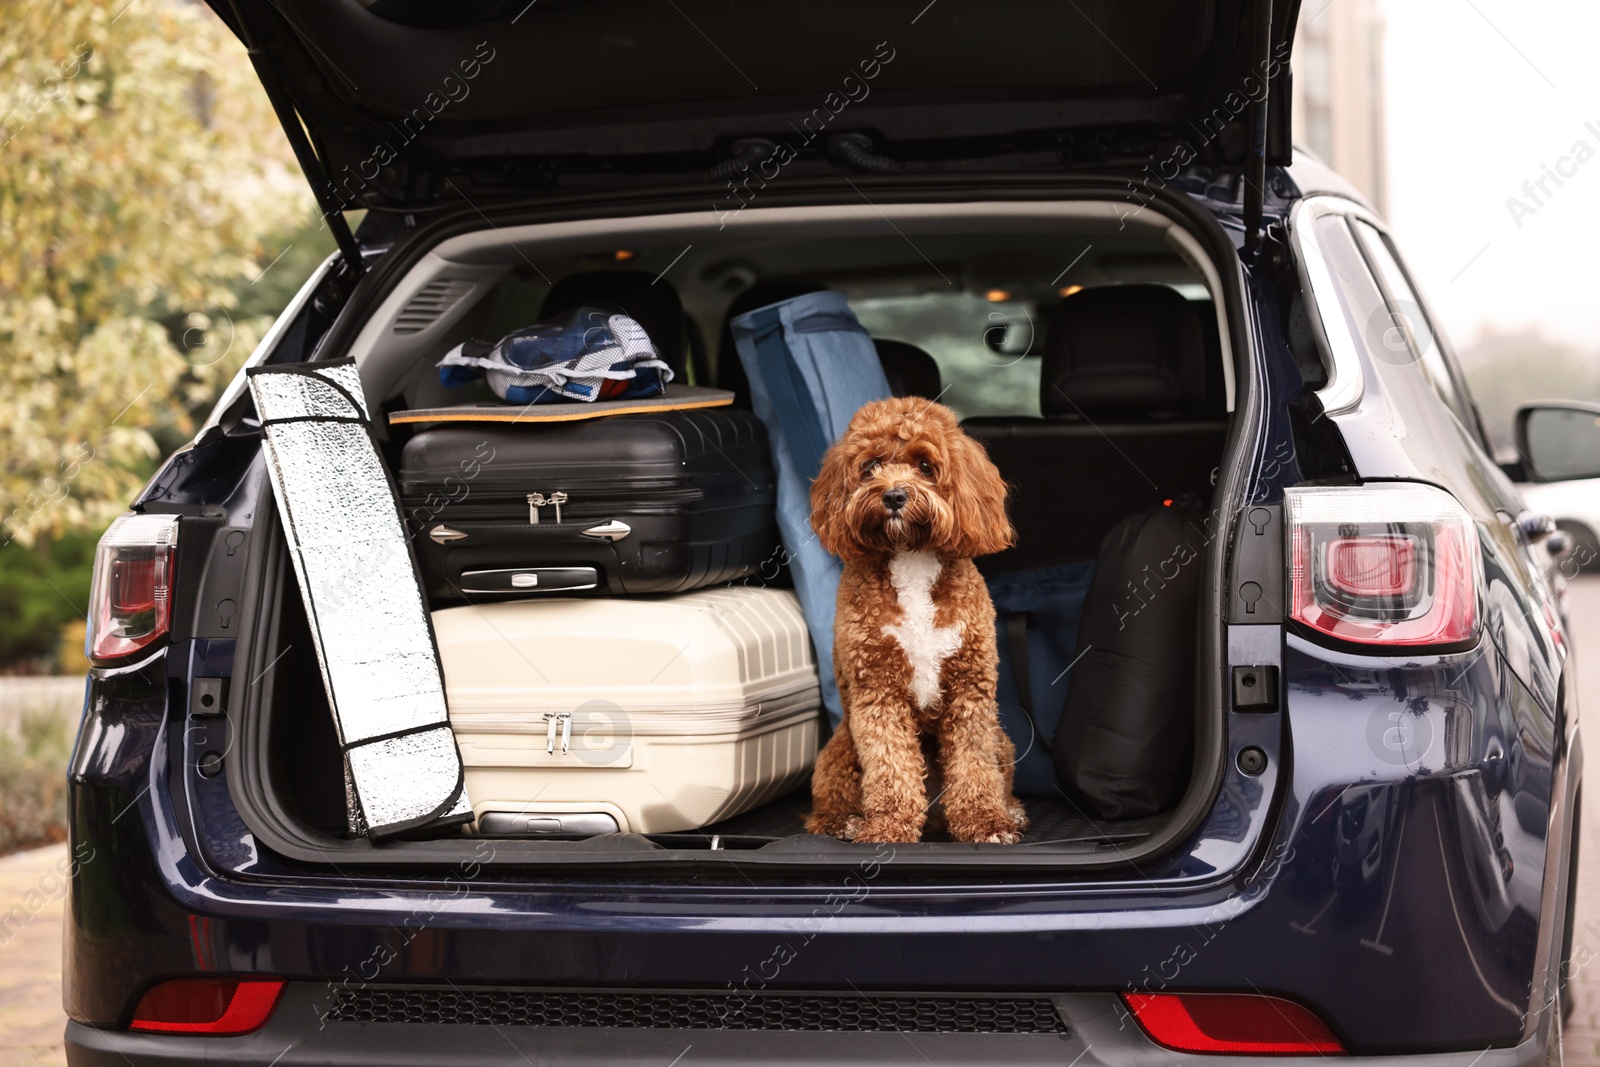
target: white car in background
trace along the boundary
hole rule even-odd
[[[1551,517],[1557,530],[1567,533],[1572,547],[1558,565],[1564,576],[1573,577],[1579,573],[1600,571],[1600,438],[1593,432],[1600,423],[1600,404],[1566,401],[1543,401],[1519,408],[1516,421],[1516,439],[1520,455],[1511,474],[1518,483],[1530,511]]]

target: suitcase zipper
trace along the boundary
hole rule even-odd
[[[533,508],[551,505],[554,497],[560,496],[560,502],[590,516],[622,512],[635,512],[646,514],[670,512],[706,500],[707,493],[699,486],[652,487],[647,485],[598,482],[584,487],[580,502],[564,491],[552,493],[506,492],[472,492],[455,501],[436,501],[424,490],[402,486],[401,503],[408,510],[425,509],[429,519],[507,519],[519,505],[529,507],[529,522],[534,523]],[[543,503],[538,503],[532,498],[543,495]]]
[[[537,526],[540,522],[540,508],[547,505],[554,505],[556,525],[561,523],[561,505],[567,503],[569,498],[565,492],[558,491],[547,495],[540,493],[530,493],[525,496],[529,510],[529,523]]]
[[[561,755],[569,755],[572,716],[570,712],[546,714],[547,730],[547,754],[554,754],[558,729],[559,726],[561,741]]]

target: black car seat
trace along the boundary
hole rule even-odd
[[[942,385],[939,367],[932,356],[917,346],[902,341],[874,338],[874,345],[894,397],[916,396],[936,400],[940,397]]]
[[[1206,335],[1215,331],[1199,306],[1165,285],[1132,284],[1088,289],[1062,301],[1048,319],[1041,371],[1040,418],[979,417],[966,420],[965,429],[984,444],[1011,489],[1011,514],[1019,535],[1016,547],[979,563],[989,573],[1095,558],[1103,536],[1124,516],[1191,491],[1209,503],[1214,470],[1220,462],[1228,426],[1220,389],[1207,379],[1221,374],[1220,362]]]
[[[636,320],[649,335],[663,360],[673,369],[675,382],[687,382],[686,370],[687,338],[684,310],[678,293],[670,283],[643,271],[617,270],[585,272],[569,275],[554,284],[543,301],[540,318],[546,320],[577,307],[588,305],[612,306]]]

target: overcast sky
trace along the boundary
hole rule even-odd
[[[1600,351],[1600,262],[1600,23],[1600,4],[1589,0],[1380,0],[1388,26],[1386,64],[1390,159],[1390,201],[1387,214],[1405,253],[1457,344],[1467,343],[1484,323],[1507,330],[1532,325],[1590,351]],[[1570,155],[1581,140],[1593,157],[1580,164],[1575,157],[1561,165],[1574,175],[1548,182],[1536,205],[1521,188]],[[1506,202],[1514,195],[1531,209],[1517,224]],[[1319,9],[1307,3],[1301,17]]]

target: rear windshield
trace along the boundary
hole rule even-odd
[[[941,400],[964,418],[980,415],[1039,416],[1040,359],[1034,354],[1043,342],[1042,327],[1036,331],[1037,314],[1027,304],[1002,300],[992,301],[980,294],[964,293],[928,293],[902,297],[851,299],[851,307],[864,327],[875,338],[904,341],[926,350],[938,364],[944,391]]]
[[[709,384],[737,364],[728,319],[751,306],[747,294],[777,285],[772,294],[832,289],[844,292],[855,315],[874,340],[903,342],[927,353],[938,366],[938,399],[962,417],[1039,417],[1042,368],[1048,322],[1057,306],[1085,288],[1138,283],[1167,285],[1192,301],[1209,301],[1209,293],[1191,268],[1158,235],[1093,233],[1092,241],[1055,233],[918,234],[914,244],[898,234],[729,243],[720,246],[600,248],[582,256],[541,258],[516,264],[452,336],[434,344],[439,356],[465,334],[489,340],[540,320],[552,284],[570,276],[618,271],[653,280],[649,287],[678,295],[686,315],[688,349],[702,358],[695,384]]]
[[[911,296],[851,298],[850,306],[873,338],[893,339],[916,345],[930,354],[939,366],[944,392],[940,399],[963,419],[978,416],[1040,417],[1041,358],[1045,341],[1045,322],[1050,309],[1026,302],[1007,299],[1000,290],[983,293],[924,293]],[[1199,283],[1172,286],[1189,299],[1204,299],[1208,294]]]

